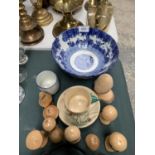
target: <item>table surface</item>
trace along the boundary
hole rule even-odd
[[[64,141],[58,145],[53,144],[49,142],[47,146],[43,149],[35,151],[29,151],[25,146],[25,138],[28,133],[33,129],[37,129],[42,130],[42,124],[43,118],[42,113],[43,109],[39,106],[38,102],[38,98],[39,90],[36,85],[35,80],[38,73],[43,70],[53,70],[58,75],[61,85],[60,89],[57,94],[53,96],[54,102],[56,104],[59,96],[65,89],[71,86],[76,85],[81,85],[86,86],[92,89],[93,87],[93,83],[95,79],[83,80],[74,78],[70,76],[61,70],[55,62],[51,55],[49,51],[27,51],[28,57],[29,55],[29,60],[25,67],[28,73],[28,78],[21,84],[25,90],[26,94],[24,101],[20,105],[19,109],[20,127],[19,150],[19,155],[41,155],[45,152],[52,151],[46,155],[60,155],[59,153],[51,153],[54,151],[62,151],[65,152],[61,155],[72,154],[67,152],[66,154],[64,149],[69,147],[70,152],[74,147],[81,150],[83,154],[88,155],[122,155],[120,154],[127,155],[134,155],[135,149],[135,129],[134,120],[127,88],[125,79],[121,63],[119,61],[110,69],[108,73],[111,74],[114,80],[114,85],[113,90],[116,98],[112,104],[117,108],[119,114],[117,120],[110,125],[106,126],[100,123],[99,119],[96,120],[94,124],[88,127],[81,130],[82,137],[81,142],[75,145],[70,145]],[[121,153],[107,153],[104,146],[104,142],[106,135],[114,131],[118,131],[123,133],[127,137],[128,143],[128,148],[125,152]],[[99,149],[95,152],[90,151],[86,146],[84,140],[85,136],[89,133],[94,133],[99,136],[101,144]],[[57,121],[59,127],[65,128],[67,126],[62,123],[59,117]],[[105,106],[105,103],[101,102],[101,107]]]
[[[54,11],[50,6],[48,9],[48,10],[51,14],[52,13],[54,19],[52,23],[47,26],[42,27],[44,30],[45,36],[44,34],[44,39],[39,43],[35,45],[29,46],[23,46],[27,49],[35,49],[39,50],[46,49],[51,49],[52,43],[54,41],[54,37],[52,33],[53,27],[56,23],[62,19],[62,14],[59,13]],[[87,25],[87,12],[84,7],[84,5],[86,1],[87,0],[84,0],[84,2],[82,8],[76,12],[75,12],[73,16],[80,21],[85,25]],[[107,33],[112,36],[115,40],[117,42],[118,42],[118,38],[117,31],[115,24],[114,17],[112,17],[111,21],[108,28]],[[33,10],[33,7],[31,3],[30,4],[30,0],[28,0],[24,2],[26,9],[29,15],[31,15]],[[20,44],[19,42],[20,46],[22,46],[21,42]]]

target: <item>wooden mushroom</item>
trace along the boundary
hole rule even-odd
[[[94,84],[94,90],[95,90],[97,94],[102,94],[106,93],[110,90],[112,89],[113,85],[113,79],[111,75],[109,74],[103,74],[99,76],[96,80]]]
[[[127,140],[126,138],[122,133],[118,132],[113,132],[113,133],[106,137],[105,143],[105,147],[108,152],[122,152],[126,150],[127,148],[128,143],[127,145]]]
[[[104,125],[108,125],[112,122],[118,117],[118,113],[116,108],[115,107],[111,105],[108,105],[103,108],[101,113],[100,114],[100,120]]]
[[[69,142],[73,144],[78,143],[80,141],[81,137],[81,133],[79,128],[75,126],[70,126],[66,128],[64,132],[65,139]]]

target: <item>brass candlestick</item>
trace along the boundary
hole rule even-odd
[[[26,45],[31,45],[35,44],[39,42],[43,39],[44,35],[44,33],[43,29],[39,26],[38,26],[36,22],[33,21],[31,17],[27,15],[27,13],[25,9],[25,6],[21,3],[19,3],[19,11],[20,19],[19,24],[20,30],[21,42]]]
[[[53,20],[53,18],[52,14],[47,11],[46,9],[42,8],[43,2],[43,0],[31,0],[31,4],[32,3],[34,7],[34,12],[33,10],[32,16],[36,21],[38,24],[38,25],[42,26],[46,26],[50,24]]]
[[[68,29],[82,25],[84,25],[79,21],[77,21],[77,20],[73,18],[72,13],[74,11],[80,7],[82,6],[83,0],[59,0],[53,1],[53,0],[49,2],[53,5],[54,9],[58,11],[63,13],[63,17],[62,20],[55,24],[54,28],[53,29],[53,34],[55,37],[59,35],[62,32]]]

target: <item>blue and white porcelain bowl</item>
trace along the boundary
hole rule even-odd
[[[70,74],[70,75],[81,78],[89,78],[94,77],[103,73],[107,71],[111,66],[118,58],[119,51],[116,43],[112,37],[106,33],[98,29],[92,28],[85,26],[81,26],[79,27],[73,28],[66,31],[62,33],[56,38],[55,39],[52,46],[52,54],[54,58],[58,64],[61,68],[63,70]]]

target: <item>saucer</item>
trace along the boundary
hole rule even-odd
[[[63,123],[69,126],[70,125],[75,125],[79,128],[84,128],[89,126],[95,122],[99,115],[100,111],[100,101],[96,101],[95,103],[92,103],[90,110],[88,112],[88,116],[89,118],[87,122],[85,123],[78,124],[72,123],[71,119],[69,118],[71,117],[68,113],[65,107],[64,100],[64,96],[65,92],[69,90],[71,88],[69,88],[65,90],[60,96],[57,102],[57,106],[59,110],[59,117]],[[79,88],[83,88],[85,89],[91,94],[97,98],[97,96],[94,91],[87,87],[81,86],[73,86]]]

